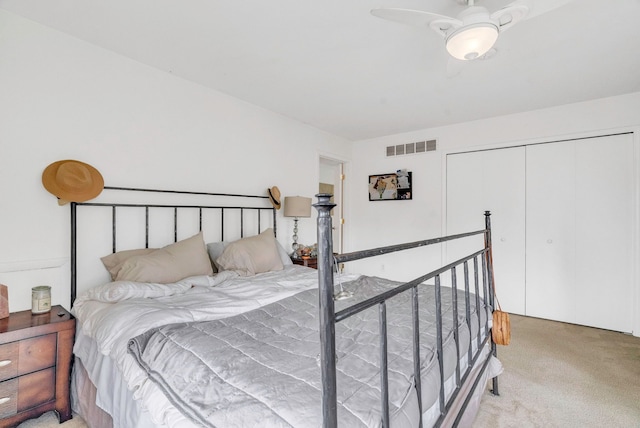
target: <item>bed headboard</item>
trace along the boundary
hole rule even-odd
[[[100,197],[89,202],[71,203],[71,272],[70,305],[74,302],[78,292],[108,281],[108,274],[100,262],[100,257],[117,251],[139,248],[161,247],[179,241],[202,231],[205,242],[230,241],[257,234],[271,226],[276,234],[276,211],[270,202],[269,196],[134,188],[106,187]]]

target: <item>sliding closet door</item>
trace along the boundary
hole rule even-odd
[[[633,233],[633,140],[631,134],[627,134],[580,141],[576,143],[576,259],[576,323],[631,333],[633,320]]]
[[[527,175],[526,242],[527,263],[526,276],[526,315],[627,332],[632,330],[632,293],[633,169],[633,144],[631,135],[619,135],[564,142],[528,146],[526,154]]]
[[[562,142],[528,146],[526,152],[526,194],[527,198],[526,211],[526,315],[573,323],[575,319],[575,265],[576,261],[575,246],[576,237],[575,220],[576,215],[575,202],[575,142]]]
[[[459,233],[484,228],[483,213],[487,210],[491,211],[493,245],[496,287],[502,309],[512,313],[525,314],[525,174],[525,150],[523,146],[504,149],[447,155],[447,234]],[[450,261],[469,254],[482,244],[481,236],[471,245],[454,244],[447,247],[447,257]]]

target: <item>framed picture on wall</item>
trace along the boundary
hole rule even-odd
[[[371,175],[369,177],[369,201],[398,200],[408,200],[412,199],[412,173],[405,170],[399,170],[394,173]]]

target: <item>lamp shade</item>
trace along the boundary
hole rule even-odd
[[[284,217],[311,217],[311,198],[296,196],[294,197],[285,197],[284,204]]]
[[[469,25],[461,28],[450,35],[446,41],[446,47],[448,52],[455,58],[462,60],[472,60],[481,56],[488,52],[493,46],[497,40],[499,33],[497,27],[489,23],[479,23],[477,24]]]

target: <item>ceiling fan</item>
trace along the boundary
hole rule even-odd
[[[516,0],[494,12],[490,12],[487,8],[475,5],[475,0],[461,0],[467,7],[455,18],[430,12],[416,10],[392,8],[381,8],[371,10],[371,14],[377,17],[406,24],[427,27],[439,34],[445,41],[446,48],[450,55],[459,60],[473,60],[481,57],[491,51],[500,34],[504,32],[520,21],[545,13],[564,5],[573,0]]]

